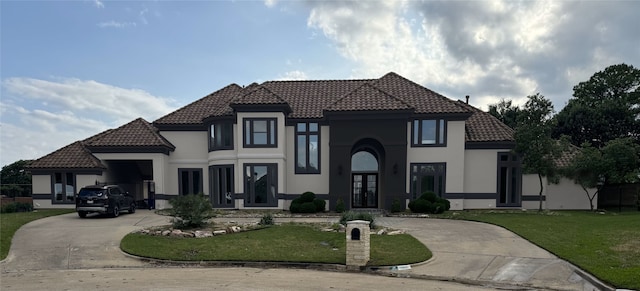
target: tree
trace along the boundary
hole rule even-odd
[[[0,174],[0,190],[2,194],[10,197],[31,196],[31,184],[32,182],[30,173],[25,169],[30,161],[26,160],[20,160],[2,167]]]
[[[488,113],[492,115],[508,126],[515,130],[519,117],[521,114],[521,109],[517,106],[512,104],[512,100],[506,99],[508,100],[502,99],[499,103],[489,105],[489,109]]]
[[[600,187],[604,181],[604,176],[603,174],[606,169],[605,163],[602,154],[599,149],[595,148],[589,143],[584,143],[581,148],[574,157],[568,169],[566,169],[566,176],[574,181],[575,183],[580,185],[585,192],[590,203],[590,209],[594,211],[593,201],[600,191]],[[596,191],[591,195],[588,190],[590,188],[596,188]]]
[[[561,153],[561,148],[559,143],[551,138],[551,132],[553,125],[551,117],[553,110],[553,106],[550,100],[538,93],[527,97],[528,99],[522,110],[522,117],[517,127],[515,134],[515,139],[516,143],[515,152],[522,155],[523,168],[526,173],[534,173],[538,175],[540,184],[539,201],[539,211],[542,211],[542,195],[544,187],[542,177],[546,177],[550,182],[556,182],[558,177],[558,170],[556,166],[555,160]]]
[[[557,123],[553,136],[569,135],[573,144],[591,143],[599,148],[603,146],[609,141],[618,138],[635,137],[637,143],[640,136],[640,70],[625,64],[608,66],[605,70],[595,73],[588,81],[582,82],[575,86],[573,96],[563,110],[559,112],[555,118]]]

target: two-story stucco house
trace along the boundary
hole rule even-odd
[[[232,84],[150,123],[140,119],[71,144],[33,162],[30,166],[33,177],[33,197],[37,207],[73,207],[74,196],[82,186],[99,183],[120,184],[139,199],[153,198],[156,208],[170,207],[169,200],[178,195],[202,192],[209,196],[214,208],[233,208],[288,209],[291,201],[307,190],[328,201],[328,208],[334,209],[337,201],[342,198],[347,208],[373,208],[390,209],[393,202],[398,201],[403,205],[428,190],[450,200],[453,209],[496,208],[504,207],[537,208],[539,187],[537,177],[523,175],[519,158],[510,152],[514,146],[513,131],[493,117],[461,101],[453,101],[392,72],[378,79],[358,80],[270,81],[245,87]],[[571,209],[590,208],[581,188],[566,180],[558,185],[547,185],[544,195],[545,207]]]

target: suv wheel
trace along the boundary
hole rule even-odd
[[[135,213],[136,209],[136,206],[134,202],[132,202],[129,207],[128,212],[128,213],[132,214]]]
[[[80,218],[85,218],[87,216],[87,212],[83,211],[79,211],[78,214]]]
[[[118,217],[119,215],[120,214],[118,205],[115,205],[112,212],[112,216],[114,217]]]

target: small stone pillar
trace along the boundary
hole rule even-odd
[[[353,269],[354,267],[357,269],[366,265],[370,259],[370,221],[355,220],[353,221],[348,221],[346,231],[346,264],[348,269]]]

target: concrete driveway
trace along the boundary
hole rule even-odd
[[[379,225],[407,231],[430,248],[434,255],[430,262],[415,265],[409,270],[402,271],[380,270],[385,274],[391,274],[402,278],[391,278],[358,274],[346,274],[354,283],[343,288],[329,282],[340,282],[335,273],[306,270],[296,270],[298,276],[335,278],[339,281],[308,281],[318,290],[335,289],[354,290],[371,282],[379,281],[379,289],[397,288],[400,283],[409,289],[426,284],[444,290],[462,290],[472,286],[476,288],[507,288],[522,287],[538,289],[569,290],[598,290],[575,267],[508,231],[496,226],[473,222],[417,218],[392,218],[387,217],[376,220]],[[75,213],[37,220],[22,227],[15,235],[8,258],[2,262],[2,289],[13,287],[29,278],[33,278],[31,289],[57,285],[63,287],[79,273],[86,276],[79,281],[86,283],[81,287],[104,289],[105,283],[126,280],[148,283],[149,287],[160,281],[164,282],[163,288],[197,289],[201,285],[186,284],[181,278],[193,280],[207,280],[213,277],[235,278],[238,272],[251,273],[262,273],[261,269],[243,268],[226,268],[205,271],[200,268],[165,268],[125,256],[119,249],[119,242],[128,232],[145,227],[168,224],[168,217],[157,215],[147,210],[139,210],[134,214],[124,214],[117,218],[94,216],[81,220]],[[244,279],[243,284],[233,285],[241,289],[256,289],[267,281],[259,275],[252,275]],[[262,270],[288,283],[289,288],[300,289],[305,285],[297,285],[287,276],[294,270]],[[337,218],[277,218],[276,222],[298,221],[317,222],[336,222]],[[257,218],[215,218],[216,222],[223,223],[232,221],[240,223],[257,221]],[[157,276],[169,271],[171,276],[160,280]],[[53,281],[41,280],[47,276],[58,279]],[[129,289],[124,284],[116,289]],[[215,282],[227,282],[221,279]],[[461,285],[450,281],[469,285]]]

